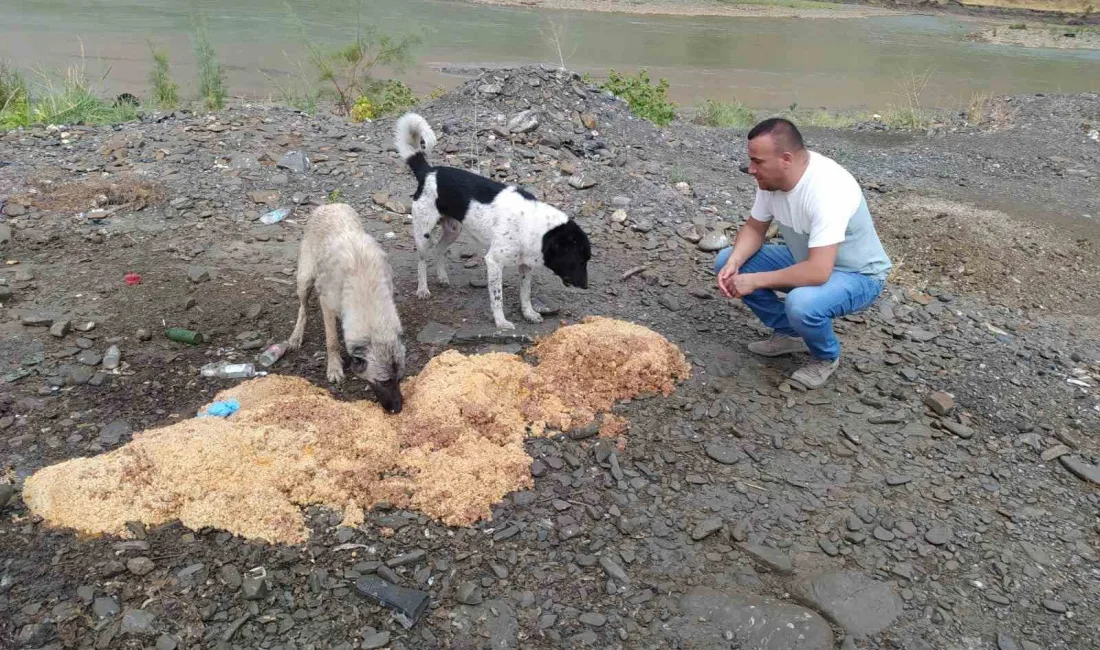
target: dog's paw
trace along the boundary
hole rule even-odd
[[[451,285],[448,274],[444,272],[437,275],[438,282],[441,286],[448,287]]]
[[[511,322],[506,320],[502,320],[496,322],[497,329],[504,330],[515,330],[515,325]]]
[[[416,295],[419,299],[426,299],[430,297],[430,291],[426,288],[418,288]]]
[[[329,364],[327,371],[327,377],[330,382],[338,384],[344,381],[345,375],[343,368],[338,364]]]
[[[303,336],[295,334],[290,337],[287,344],[287,351],[295,351],[301,348]]]
[[[540,323],[543,321],[543,317],[537,312],[533,310],[527,311],[525,310],[523,314],[526,320],[532,323]]]

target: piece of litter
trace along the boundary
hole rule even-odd
[[[142,278],[139,274],[135,273],[127,273],[124,277],[125,283],[129,286],[134,286],[140,284],[142,280]]]
[[[280,209],[273,210],[263,215],[260,220],[263,223],[267,225],[272,225],[285,219],[290,213],[290,208],[278,208]]]
[[[374,575],[367,575],[358,579],[355,584],[357,590],[362,596],[391,610],[395,618],[406,629],[412,628],[426,611],[430,602],[430,597],[428,593],[423,591],[401,587],[388,582]]]
[[[214,402],[198,412],[198,417],[228,417],[239,411],[240,405],[238,399],[229,399]]]

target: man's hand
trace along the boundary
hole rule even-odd
[[[732,293],[734,298],[742,298],[752,293],[760,288],[758,274],[752,273],[738,274],[733,277],[731,283]]]
[[[718,275],[717,282],[720,292],[726,297],[731,299],[737,297],[732,290],[732,280],[738,276],[740,264],[731,256]]]

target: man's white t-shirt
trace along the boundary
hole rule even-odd
[[[808,259],[808,249],[839,244],[835,269],[884,278],[892,265],[880,242],[859,184],[847,170],[826,156],[810,151],[808,166],[799,182],[790,192],[757,190],[751,216],[758,221],[769,222],[774,218],[796,262]]]

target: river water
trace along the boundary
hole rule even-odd
[[[687,17],[556,11],[469,4],[447,0],[368,0],[363,17],[391,33],[422,35],[415,66],[403,75],[417,91],[453,86],[462,79],[440,72],[444,65],[500,65],[535,62],[558,63],[558,54],[545,34],[557,24],[570,69],[602,76],[610,67],[629,72],[647,66],[652,77],[668,77],[673,99],[688,105],[705,98],[742,101],[754,107],[779,108],[788,106],[879,109],[904,101],[914,78],[928,77],[919,99],[924,107],[963,108],[976,93],[1078,92],[1100,90],[1100,51],[1029,49],[967,41],[965,35],[980,28],[979,22],[920,15],[841,19]],[[232,95],[260,97],[277,95],[271,79],[287,84],[307,56],[297,24],[314,43],[328,47],[347,43],[355,34],[356,4],[349,0],[280,1],[276,0],[0,0],[0,58],[46,73],[81,61],[107,91],[144,93],[150,64],[148,41],[169,50],[175,74],[185,91],[194,88],[195,65],[190,35],[194,16],[205,15],[211,41],[225,66]]]

